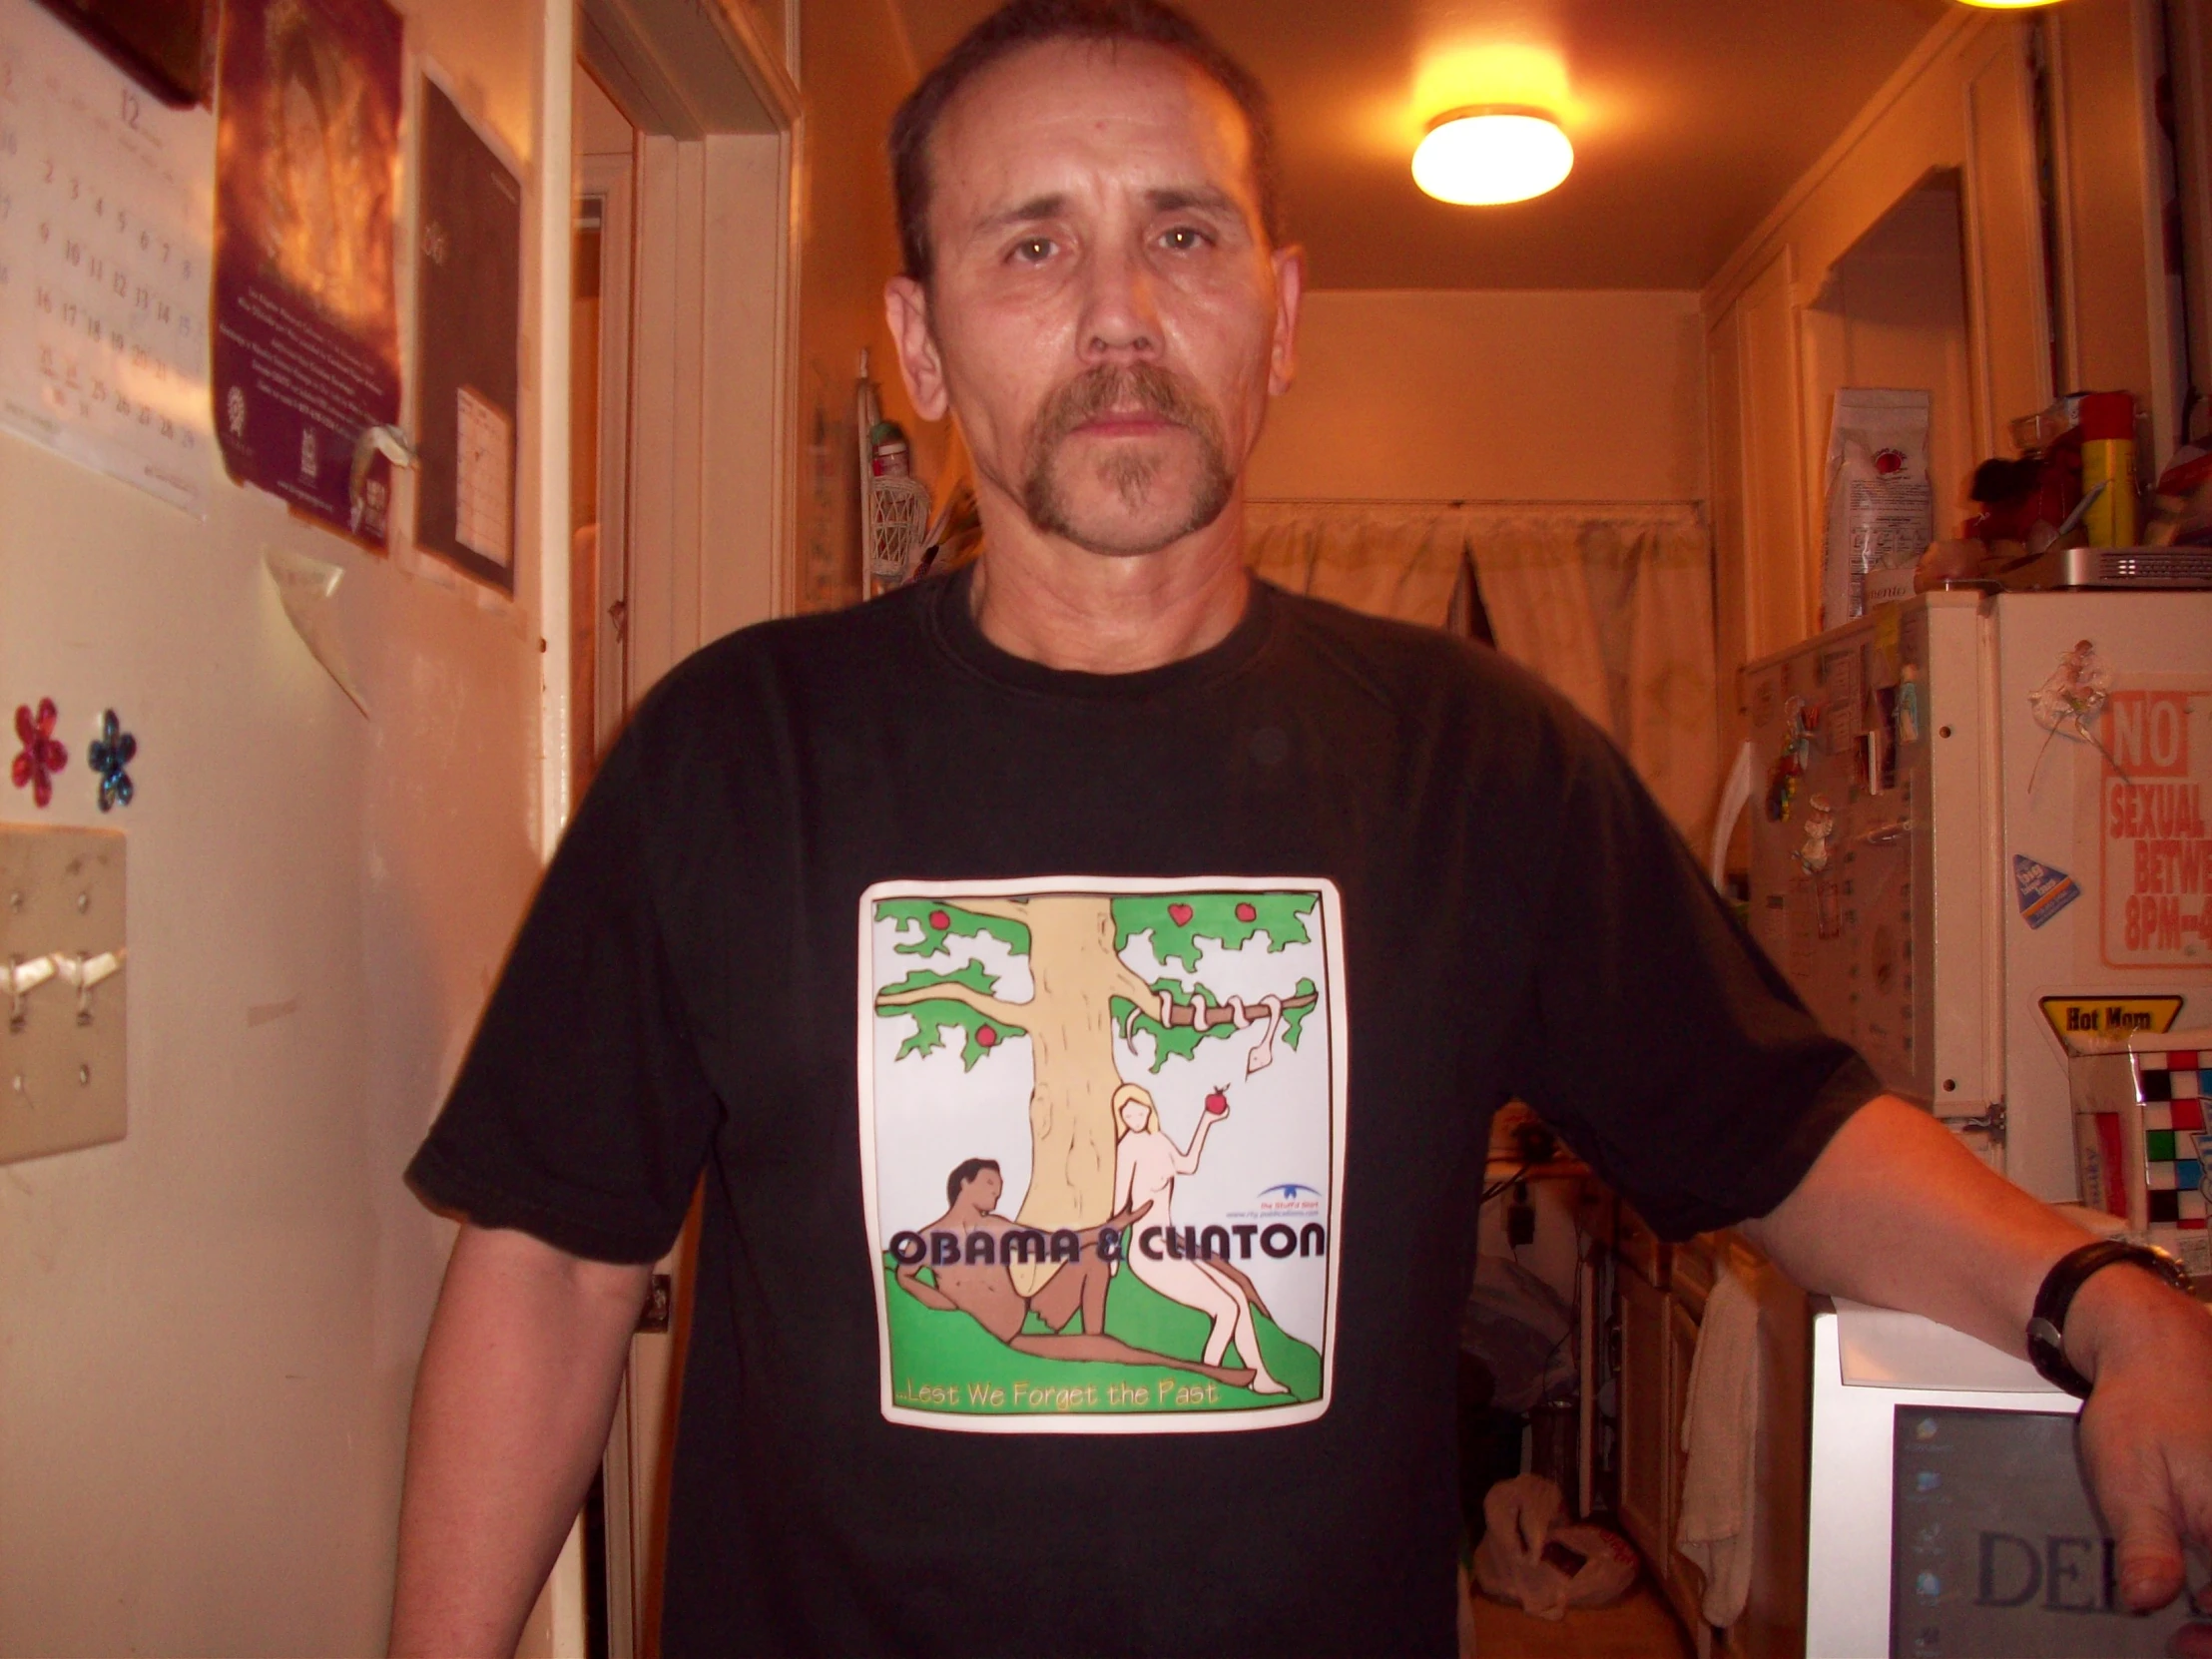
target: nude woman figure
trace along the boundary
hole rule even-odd
[[[1233,1336],[1243,1365],[1253,1369],[1252,1391],[1267,1394],[1290,1391],[1268,1372],[1261,1355],[1249,1282],[1233,1270],[1208,1261],[1171,1257],[1155,1259],[1140,1247],[1141,1234],[1126,1247],[1123,1260],[1144,1284],[1166,1297],[1207,1315],[1213,1322],[1203,1357],[1208,1366],[1220,1366]],[[1207,1135],[1226,1114],[1203,1113],[1187,1148],[1179,1150],[1160,1128],[1157,1110],[1150,1094],[1138,1085],[1124,1083],[1111,1099],[1118,1123],[1114,1209],[1118,1215],[1149,1204],[1148,1222],[1164,1228],[1172,1224],[1171,1200],[1176,1179],[1197,1171]]]

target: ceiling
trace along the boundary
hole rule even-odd
[[[1699,288],[1938,20],[1951,0],[1184,0],[1185,8],[1264,81],[1275,103],[1291,234],[1308,249],[1312,281],[1333,288]],[[1445,109],[1476,103],[1535,104],[1558,111],[1578,151],[1565,185],[1537,201],[1484,209],[1431,202],[1412,185],[1407,163],[1427,120]],[[994,0],[896,0],[919,63],[933,63]]]

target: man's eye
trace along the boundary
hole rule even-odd
[[[1016,261],[1033,264],[1040,263],[1051,256],[1055,249],[1054,244],[1049,239],[1036,237],[1023,240],[1015,245],[1012,254]]]
[[[1174,252],[1193,252],[1204,246],[1208,240],[1202,232],[1193,227],[1177,227],[1164,233],[1161,239],[1163,245]]]

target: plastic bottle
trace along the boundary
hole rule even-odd
[[[2082,521],[2087,546],[2124,547],[2137,545],[2138,484],[2136,467],[2134,398],[2128,392],[2083,393],[2079,399],[2078,428],[2081,440],[2082,486],[2084,495],[2103,482],[2105,491],[2089,508]]]

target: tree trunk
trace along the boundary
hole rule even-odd
[[[1021,1224],[1045,1230],[1097,1226],[1111,1216],[1117,1135],[1110,1101],[1121,1080],[1116,1063],[1113,997],[1145,989],[1118,956],[1110,896],[1037,896],[1022,907],[1030,933],[1029,964],[1035,992],[1022,1011],[1031,1046],[1033,1077],[1030,1111],[1032,1166],[1029,1186],[1017,1214]],[[1027,1296],[1052,1275],[1050,1265],[1022,1262],[1010,1268],[1018,1288]]]

